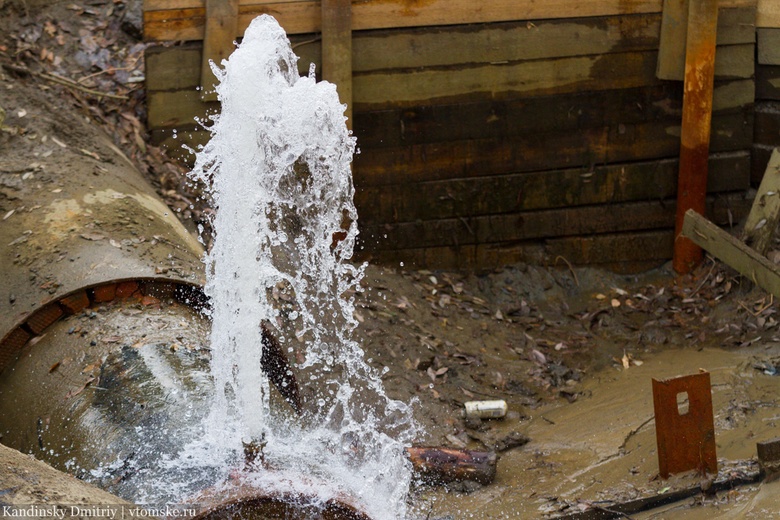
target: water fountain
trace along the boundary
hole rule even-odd
[[[211,142],[198,153],[192,176],[208,185],[216,210],[213,247],[206,257],[207,320],[180,303],[201,303],[191,286],[152,284],[158,298],[173,303],[147,308],[129,307],[119,298],[96,312],[80,313],[50,324],[36,345],[0,376],[0,394],[14,397],[0,402],[3,442],[27,451],[127,499],[145,504],[197,503],[203,517],[404,519],[411,469],[403,450],[418,434],[409,405],[386,397],[379,369],[373,368],[354,339],[354,294],[359,291],[364,268],[350,263],[357,233],[350,164],[355,147],[334,85],[297,74],[296,59],[284,32],[272,17],[262,16],[252,22],[236,52],[216,70],[222,113],[213,118]],[[61,311],[64,300],[78,293],[98,305],[101,288],[80,289],[51,305]],[[33,379],[43,389],[27,396],[23,388]]]
[[[267,467],[290,469],[328,483],[363,503],[363,508],[374,518],[402,518],[411,473],[402,451],[416,433],[410,407],[385,396],[379,373],[368,364],[359,345],[350,337],[355,326],[353,293],[359,291],[363,270],[350,263],[357,232],[350,165],[356,142],[346,128],[343,105],[339,103],[335,86],[297,73],[296,58],[283,31],[270,15],[254,19],[239,47],[221,68],[215,67],[222,110],[212,126],[213,138],[197,157],[193,177],[209,185],[216,210],[214,246],[207,257],[207,292],[212,302],[212,368],[217,398],[207,426],[208,437],[234,455],[242,449],[242,444],[262,445],[262,458]],[[284,351],[301,359],[295,369],[302,384],[304,401],[300,420],[291,420],[288,414],[272,414],[270,386],[260,367],[264,328],[276,336]],[[261,472],[247,476],[264,489],[275,485]]]

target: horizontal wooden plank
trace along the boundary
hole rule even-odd
[[[638,272],[658,266],[671,258],[674,230],[664,230],[639,233],[629,233],[583,237],[569,237],[544,241],[535,241],[516,243],[467,245],[406,249],[369,250],[369,254],[363,257],[370,257],[372,262],[396,265],[400,263],[406,268],[451,269],[482,269],[503,266],[519,262],[548,265],[566,268],[568,262],[574,265],[590,265],[623,272]]]
[[[549,0],[542,2],[531,0],[494,0],[480,4],[479,9],[475,9],[472,0],[428,0],[411,4],[408,0],[353,1],[353,31],[387,28],[454,25],[461,24],[591,17],[626,14],[661,13],[662,0],[582,0],[575,3],[565,0]],[[204,0],[187,1],[145,0],[144,5],[144,36],[147,41],[203,40],[205,20]],[[239,37],[253,18],[261,14],[272,14],[289,34],[313,33],[320,31],[319,2],[314,0],[304,1],[279,0],[270,2],[260,2],[256,0],[242,0],[239,10]],[[755,0],[725,0],[720,3],[721,8],[755,6]],[[773,15],[767,8],[759,14],[766,23],[771,23]]]
[[[392,224],[364,222],[361,228],[361,234],[366,235],[369,244],[372,237],[383,238],[376,243],[376,248],[398,249],[522,241],[569,236],[579,236],[670,228],[674,226],[676,201],[671,199],[642,202],[604,204],[536,211],[524,211],[500,215],[466,216],[455,218]],[[708,215],[716,222],[737,221],[749,213],[752,201],[746,199],[746,191],[707,198]]]
[[[763,65],[780,65],[780,28],[757,28],[757,63]]]
[[[780,66],[758,65],[756,69],[756,100],[780,100]]]
[[[412,106],[423,101],[427,104],[444,103],[468,94],[490,95],[499,98],[510,96],[538,96],[656,85],[660,81],[655,78],[657,51],[637,52],[526,61],[503,64],[484,64],[461,68],[410,70],[402,73],[390,72],[354,73],[354,102],[356,111],[395,106]],[[716,78],[751,78],[754,74],[754,44],[720,47],[716,55]]]
[[[359,146],[368,149],[446,141],[456,141],[517,135],[530,132],[578,130],[590,127],[676,119],[681,118],[682,102],[682,82],[664,82],[658,86],[590,92],[579,92],[568,95],[518,99],[481,101],[473,99],[456,104],[423,106],[355,114],[355,132]],[[755,95],[754,80],[719,81],[715,86],[713,104],[715,114],[736,110],[752,105]]]
[[[596,57],[580,57],[522,62],[510,65],[490,65],[471,67],[464,69],[428,70],[419,72],[355,74],[353,90],[355,113],[392,108],[404,108],[421,104],[442,104],[469,101],[463,97],[471,96],[473,101],[479,99],[513,99],[517,98],[575,94],[582,91],[597,91],[658,86],[662,83],[654,77],[655,51],[611,54]],[[219,109],[217,104],[202,104],[198,91],[192,90],[152,91],[148,92],[149,108],[148,124],[151,129],[178,127],[192,123],[194,117],[202,117]],[[722,47],[721,77],[753,76],[753,45]],[[166,76],[172,76],[177,68],[162,63],[161,55],[155,55],[150,64],[161,68]],[[715,103],[728,103],[732,100],[730,96],[725,96]],[[752,56],[746,66],[745,56]]]
[[[387,185],[415,181],[435,180],[581,167],[588,168],[601,164],[675,157],[679,154],[679,123],[663,122],[629,125],[617,125],[613,127],[583,129],[579,132],[540,132],[536,134],[505,138],[446,142],[375,150],[357,155],[353,165],[356,178],[365,186]],[[752,112],[714,116],[711,146],[713,153],[749,149],[753,138]]]
[[[401,27],[417,27],[510,21],[592,17],[625,14],[660,13],[660,0],[635,0],[628,2],[621,0],[586,0],[575,3],[564,0],[548,0],[542,3],[531,0],[495,0],[481,4],[479,9],[475,9],[471,0],[429,0],[415,5],[403,0],[353,2],[352,31]],[[165,2],[146,2],[144,9],[144,36],[147,41],[202,40],[205,26],[205,10],[200,2],[189,4],[178,2],[169,5]],[[259,2],[242,1],[239,10],[239,36],[243,33],[253,18],[261,14],[272,14],[288,34],[314,33],[320,31],[320,7],[318,1],[280,2]]]
[[[430,182],[416,182],[380,187],[363,186],[358,178],[355,200],[361,218],[378,223],[408,222],[495,214],[600,204],[669,199],[676,195],[678,167],[678,159],[665,159],[660,161],[638,162],[597,166],[591,171],[576,169],[546,171]],[[750,186],[751,157],[748,151],[712,155],[709,162],[708,193],[715,193],[745,190]]]

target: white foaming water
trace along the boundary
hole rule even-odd
[[[387,398],[378,372],[367,364],[361,348],[351,337],[357,323],[353,316],[355,294],[364,271],[350,263],[357,232],[350,166],[356,143],[346,128],[344,112],[334,85],[297,74],[296,58],[285,34],[273,18],[264,14],[251,23],[238,49],[223,63],[224,70],[214,67],[222,109],[212,128],[212,139],[198,155],[192,176],[210,185],[215,208],[213,248],[206,258],[208,279],[206,290],[212,302],[211,362],[216,396],[202,442],[190,446],[186,457],[193,466],[209,466],[224,475],[229,471],[216,468],[242,459],[242,440],[263,441],[266,466],[285,470],[286,478],[258,467],[246,479],[265,488],[307,491],[314,485],[323,500],[342,493],[355,498],[365,512],[376,519],[403,519],[411,474],[402,450],[418,434],[409,405]],[[304,400],[304,413],[300,419],[272,410],[272,390],[261,368],[261,323],[268,324],[294,367]]]

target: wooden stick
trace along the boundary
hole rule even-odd
[[[463,481],[473,481],[483,484],[489,484],[496,478],[497,454],[490,452],[484,452],[434,447],[410,447],[405,449],[405,453],[411,462],[415,473],[427,483],[443,483]]]
[[[771,246],[780,216],[780,149],[775,148],[772,153],[749,215],[745,224],[743,240],[760,254],[765,255]]]
[[[780,298],[780,268],[742,242],[692,210],[689,210],[685,217],[683,232],[685,236],[708,251],[720,260],[736,270],[767,291]]]

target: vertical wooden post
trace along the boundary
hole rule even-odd
[[[352,49],[351,26],[351,0],[322,0],[321,6],[322,14],[322,71],[323,79],[336,84],[341,102],[347,104],[346,115],[348,128],[352,129]]]
[[[214,88],[217,82],[209,64],[210,59],[218,64],[232,53],[234,47],[233,43],[238,35],[238,14],[239,0],[206,0],[206,23],[202,57],[201,74],[201,101],[217,101],[217,96]]]
[[[687,34],[689,7],[689,0],[663,0],[660,40],[656,74],[659,79],[683,81],[685,73],[685,54]]]
[[[673,266],[678,273],[687,273],[700,262],[703,256],[702,249],[687,238],[681,235],[685,212],[691,209],[701,214],[705,212],[707,177],[712,110],[718,7],[718,0],[690,0],[686,51],[681,143]]]

